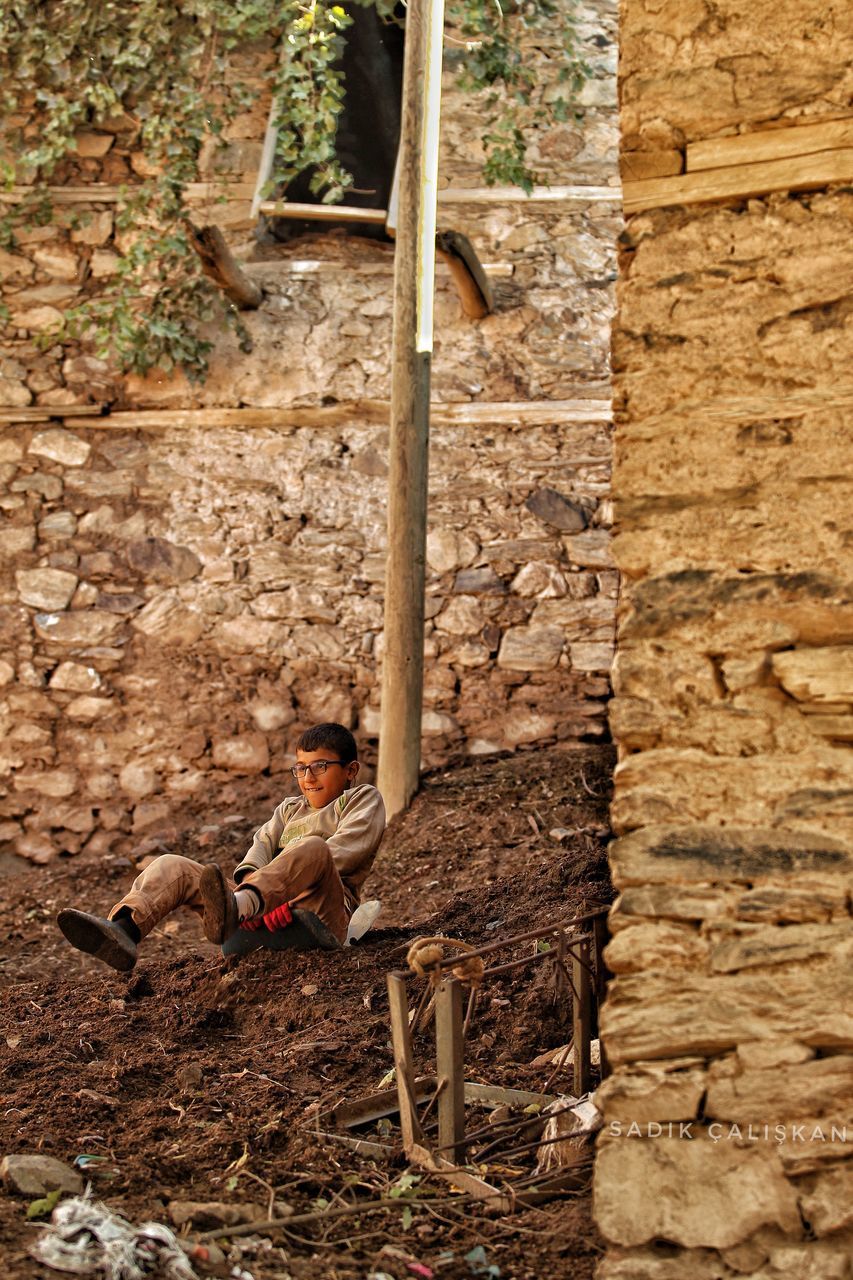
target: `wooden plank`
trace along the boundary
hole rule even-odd
[[[371,1140],[358,1138],[347,1134],[331,1133],[317,1129],[312,1131],[314,1136],[346,1146],[359,1154],[388,1159],[393,1159],[396,1154],[395,1149],[390,1145],[376,1142]]]
[[[224,408],[121,410],[104,414],[102,406],[50,406],[0,407],[0,424],[38,423],[86,418],[87,428],[99,430],[158,430],[202,428],[274,429],[324,428],[348,425],[388,425],[389,408],[388,401],[364,400],[325,406],[232,409]],[[563,401],[515,402],[470,402],[432,406],[432,427],[534,427],[610,422],[612,415],[611,401],[578,399]]]
[[[357,1099],[340,1103],[329,1111],[320,1114],[317,1118],[318,1123],[322,1123],[349,1128],[373,1122],[381,1118],[397,1114],[399,1110],[398,1090],[394,1087]],[[425,1102],[434,1094],[437,1082],[435,1076],[417,1077],[413,1082],[414,1098],[416,1105]]]
[[[513,1106],[548,1105],[556,1100],[554,1095],[548,1095],[536,1092],[507,1088],[474,1082],[464,1082],[464,1097],[466,1102],[478,1102],[488,1105],[500,1106],[504,1105]]]
[[[405,978],[392,973],[387,975],[390,1015],[402,1138],[404,1151],[409,1155],[413,1146],[424,1140],[415,1104],[416,1092],[409,1022],[409,1010]]]
[[[753,164],[745,164],[701,171],[672,178],[654,179],[624,184],[624,212],[629,214],[651,209],[726,199],[756,197],[776,191],[797,191],[819,188],[832,183],[853,180],[853,147]]]
[[[536,186],[530,195],[517,186],[476,187],[447,187],[438,191],[438,204],[473,204],[492,205],[524,203],[619,203],[622,189],[618,186],[576,185]],[[50,186],[45,188],[56,204],[96,203],[115,203],[126,198],[128,192],[119,186],[98,183],[84,185]],[[194,182],[186,185],[186,199],[193,203],[224,199],[228,201],[246,201],[250,206],[256,190],[254,182]],[[0,203],[18,203],[34,190],[30,185],[18,185],[6,190],[0,190]],[[359,212],[374,214],[381,211],[384,223],[385,211],[363,210]],[[336,207],[310,205],[311,209]],[[130,192],[141,183],[129,184]],[[276,203],[264,201],[259,206]]]
[[[340,275],[343,266],[339,260],[331,259],[297,259],[243,264],[251,270],[261,270],[265,267],[274,266],[277,271],[286,270],[295,275],[324,274]],[[345,269],[347,273],[362,276],[381,275],[390,276],[393,271],[393,260],[390,256],[386,262],[346,263]],[[515,272],[515,264],[507,262],[485,262],[480,265],[490,278],[511,278]],[[450,276],[450,269],[445,263],[436,263],[437,274]]]
[[[258,206],[259,212],[268,217],[300,219],[322,222],[344,222],[374,224],[385,226],[386,210],[348,206],[343,204],[329,205],[282,201],[273,201],[261,200]]]
[[[125,187],[99,183],[92,183],[84,185],[48,186],[45,190],[55,204],[97,203],[117,203],[132,195],[141,183],[129,184]],[[217,201],[221,198],[232,201],[251,201],[254,191],[254,183],[193,182],[186,185],[185,192],[187,200],[193,203]],[[26,198],[35,189],[30,185],[18,185],[6,190],[0,189],[0,203],[17,203]]]
[[[495,1213],[504,1214],[512,1212],[514,1207],[513,1201],[498,1189],[479,1177],[459,1168],[441,1156],[435,1154],[421,1144],[414,1144],[409,1154],[410,1159],[421,1166],[442,1175],[449,1180],[454,1187],[467,1192],[476,1198],[485,1202]]]
[[[757,163],[794,156],[805,156],[820,152],[853,146],[853,116],[849,118],[804,125],[761,130],[745,134],[707,139],[688,144],[686,148],[686,169],[688,173],[747,163]]]
[[[458,1162],[464,1159],[465,1099],[463,1015],[462,986],[457,979],[449,976],[439,984],[436,1000],[436,1074],[441,1091],[438,1098],[439,1147]]]
[[[586,939],[573,945],[572,968],[572,979],[576,995],[574,999],[572,1012],[574,1055],[574,1068],[573,1091],[578,1097],[589,1091],[591,1084],[591,1054],[590,1050],[592,1011],[591,978],[589,968],[591,953],[590,943]]]
[[[74,406],[48,406],[0,407],[0,423],[10,423],[45,422],[56,419],[95,418],[102,417],[105,407],[97,404]],[[90,422],[85,426],[92,426]]]
[[[594,202],[619,203],[621,198],[620,186],[574,185],[570,186],[535,186],[529,196],[521,187],[511,186],[479,187],[447,187],[438,191],[438,204],[483,204],[487,205],[521,203],[561,203],[572,202],[583,203]]]

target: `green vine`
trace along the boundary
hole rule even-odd
[[[52,218],[46,185],[75,180],[76,133],[104,125],[130,142],[151,178],[124,181],[115,219],[121,250],[114,276],[90,286],[90,296],[66,313],[63,330],[45,335],[44,342],[75,338],[125,372],[180,366],[193,378],[204,377],[211,345],[198,326],[216,320],[240,327],[237,312],[205,278],[184,230],[186,184],[197,179],[202,147],[221,138],[230,120],[251,104],[257,93],[229,73],[232,55],[253,46],[267,56],[278,131],[272,183],[283,186],[310,167],[314,192],[327,202],[341,201],[352,180],[336,156],[336,131],[346,89],[337,63],[352,19],[342,6],[321,0],[59,0],[0,0],[0,175],[9,189],[17,182],[30,187],[24,199],[0,220],[0,247],[14,249],[17,231]],[[484,133],[486,182],[515,182],[529,191],[536,177],[525,160],[528,128],[540,121],[566,118],[567,101],[545,102],[525,53],[532,32],[562,33],[561,76],[575,89],[588,71],[572,47],[572,28],[553,0],[527,0],[502,7],[498,0],[450,0],[447,18],[461,39],[457,79],[467,91],[484,91],[491,123]],[[395,20],[393,0],[357,0],[377,7],[388,20]]]

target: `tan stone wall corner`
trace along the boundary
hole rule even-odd
[[[595,1173],[595,1214],[609,1249],[598,1280],[698,1280],[850,1277],[853,1252],[853,927],[853,535],[850,522],[853,449],[853,154],[840,145],[853,126],[849,103],[853,16],[848,5],[812,0],[753,5],[622,1],[620,42],[620,102],[626,211],[613,348],[616,414],[614,490],[615,558],[623,574],[611,723],[619,751],[613,811],[612,867],[618,891],[607,958],[614,973],[601,1028],[613,1073],[598,1092],[605,1114]]]

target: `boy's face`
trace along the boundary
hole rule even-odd
[[[333,751],[326,748],[311,752],[296,750],[297,765],[308,765],[320,761],[328,762],[324,772],[312,773],[310,769],[297,779],[300,790],[312,808],[319,809],[331,803],[341,795],[350,783],[354,781],[359,770],[359,761],[352,761],[346,764],[341,764]]]

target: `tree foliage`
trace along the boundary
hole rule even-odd
[[[325,202],[341,201],[352,181],[336,155],[336,131],[346,89],[338,63],[351,18],[344,8],[327,0],[98,0],[0,0],[0,162],[6,186],[24,182],[30,192],[0,224],[1,243],[13,247],[16,227],[52,218],[46,185],[75,153],[77,131],[101,126],[130,132],[151,176],[123,188],[116,223],[122,249],[116,276],[67,314],[64,336],[80,338],[122,369],[143,373],[152,367],[182,366],[192,378],[204,376],[210,344],[198,335],[199,324],[217,317],[238,325],[236,313],[206,281],[183,229],[185,184],[196,179],[203,143],[221,137],[230,119],[251,104],[257,91],[228,72],[235,50],[254,44],[274,50],[269,71],[279,133],[271,186],[285,185],[304,170],[313,169],[312,188]],[[587,71],[573,49],[571,24],[553,0],[448,0],[447,20],[461,41],[462,56],[456,59],[459,82],[469,91],[486,90],[485,178],[488,183],[514,182],[530,191],[535,176],[527,165],[524,121],[566,118],[569,98],[545,102],[525,53],[525,41],[538,30],[562,45],[560,73],[570,96]],[[375,6],[387,21],[402,21],[393,0],[357,0]]]

